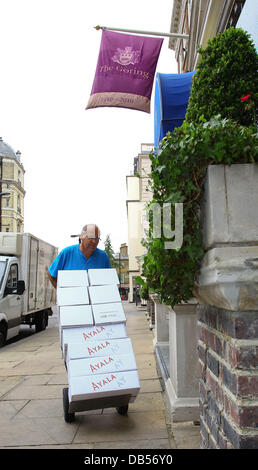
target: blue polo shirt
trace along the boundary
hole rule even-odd
[[[109,258],[106,252],[100,249],[96,248],[92,254],[88,259],[85,256],[81,251],[78,245],[73,245],[63,249],[58,255],[53,262],[49,268],[49,272],[52,277],[57,278],[59,270],[83,270],[105,268],[111,268]]]

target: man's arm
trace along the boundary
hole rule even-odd
[[[48,269],[48,276],[51,283],[56,289],[57,287],[57,280],[58,270],[62,270],[64,265],[63,256],[65,250],[62,250],[57,256],[52,263]],[[52,275],[53,273],[53,277]]]
[[[51,283],[54,287],[55,288],[57,288],[57,278],[51,276],[48,270],[48,276]]]

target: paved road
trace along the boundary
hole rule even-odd
[[[153,334],[149,329],[144,312],[137,310],[135,305],[124,302],[127,321],[127,333],[132,341],[140,379],[141,390],[135,402],[129,406],[128,416],[120,416],[114,408],[77,413],[75,423],[65,423],[63,416],[62,389],[67,385],[67,375],[61,353],[56,313],[50,319],[48,328],[44,331],[36,334],[32,328],[22,327],[20,338],[10,342],[0,350],[0,429],[4,430],[0,435],[0,448],[69,449],[168,449],[183,448],[188,449],[199,448],[199,428],[190,423],[171,424],[163,399],[163,393],[157,373],[153,344]]]

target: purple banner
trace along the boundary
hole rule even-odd
[[[103,30],[97,66],[90,98],[86,109],[100,107],[120,107],[138,110],[150,113],[150,101],[157,63],[163,41],[163,39],[150,37],[144,37],[132,35],[116,33],[105,30]]]

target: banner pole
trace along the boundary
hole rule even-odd
[[[101,30],[99,29],[106,30],[110,30],[124,32],[134,33],[147,35],[151,35],[165,37],[173,37],[183,39],[189,39],[189,35],[188,34],[174,33],[167,33],[153,32],[138,30],[125,29],[109,27],[101,26],[98,25],[94,27],[97,30]]]

